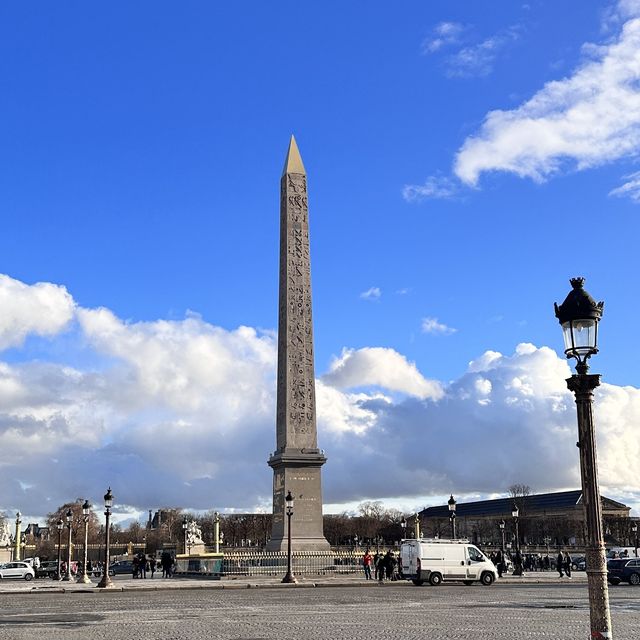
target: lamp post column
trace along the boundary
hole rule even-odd
[[[456,538],[456,527],[455,523],[456,515],[456,502],[452,494],[448,502],[448,506],[450,513],[451,535],[453,540],[457,539]]]
[[[288,532],[287,539],[288,543],[287,548],[287,572],[285,576],[282,580],[282,583],[296,583],[297,581],[292,571],[292,547],[291,543],[292,539],[291,522],[293,511],[293,506],[294,498],[289,490],[285,498],[286,504],[287,528]]]
[[[219,537],[220,533],[220,517],[219,512],[216,511],[214,514],[214,544],[215,554],[219,553],[220,547],[220,541]]]
[[[634,535],[634,544],[635,556],[638,557],[638,537],[637,533],[638,529],[637,524],[635,521],[631,528],[631,530]]]
[[[84,539],[83,556],[82,570],[77,579],[77,583],[90,583],[91,581],[87,574],[88,552],[88,526],[91,506],[86,499],[83,505]]]
[[[105,507],[105,545],[104,562],[103,575],[101,581],[96,585],[100,588],[113,588],[113,584],[109,576],[110,554],[110,514],[113,501],[113,496],[110,487],[104,497]]]
[[[65,575],[63,578],[64,581],[71,581],[71,572],[72,550],[72,527],[73,513],[70,508],[66,513],[66,518],[68,531],[67,548],[67,565]]]
[[[612,638],[608,590],[605,546],[603,537],[601,501],[598,484],[596,447],[592,406],[594,389],[600,384],[600,376],[596,374],[589,374],[584,371],[573,375],[567,381],[567,386],[575,395],[578,419],[580,462],[584,509],[585,507],[587,530],[586,567],[588,582],[590,608],[592,638]]]
[[[14,545],[14,549],[13,560],[17,561],[21,560],[20,548],[21,538],[21,513],[18,511],[16,514],[16,519],[15,523],[16,525],[15,530]]]
[[[415,527],[416,539],[421,539],[420,522],[419,514],[416,511],[415,516]]]
[[[61,561],[62,563],[61,554],[61,538],[62,532],[64,525],[63,520],[59,519],[56,524],[56,526],[58,533],[58,541],[57,564],[57,579],[60,580],[62,579],[61,572]]]

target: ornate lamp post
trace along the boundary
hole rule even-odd
[[[72,529],[73,513],[70,507],[66,513],[66,525],[68,529],[67,554],[67,566],[65,574],[63,578],[64,581],[71,581],[71,570],[72,548]]]
[[[22,523],[20,510],[16,514],[16,519],[15,523],[16,525],[15,529],[14,546],[14,554],[13,558],[15,562],[21,560],[20,546],[21,540],[21,523]]]
[[[60,580],[62,579],[61,572],[61,537],[64,524],[63,520],[59,519],[56,524],[56,528],[58,532],[58,542],[57,565],[57,579]]]
[[[106,520],[105,525],[105,548],[103,574],[101,581],[96,585],[101,588],[113,588],[113,583],[110,578],[109,574],[110,556],[110,522],[111,508],[113,504],[113,496],[110,487],[104,497],[105,511],[105,516]]]
[[[635,556],[638,557],[638,537],[637,533],[638,531],[638,527],[636,522],[634,522],[634,523],[631,527],[631,532],[632,532],[634,536],[634,540]]]
[[[503,518],[498,524],[501,534],[501,548],[503,557],[504,557],[505,551],[505,522]]]
[[[512,510],[512,516],[514,520],[515,530],[515,547],[516,553],[520,549],[519,538],[519,510],[518,505],[514,503]]]
[[[415,527],[416,539],[420,539],[421,537],[420,524],[420,520],[419,515],[416,511],[414,518],[415,518]]]
[[[183,518],[182,522],[183,538],[183,551],[186,555],[187,553],[187,534],[188,524],[187,517],[186,514]]]
[[[448,504],[450,515],[451,533],[452,539],[456,540],[456,527],[455,523],[456,515],[456,502],[453,496],[451,494]]]
[[[214,537],[215,553],[219,553],[220,547],[220,514],[216,511],[214,514]]]
[[[77,577],[77,582],[82,583],[90,583],[91,581],[87,573],[88,549],[88,526],[90,515],[91,506],[87,500],[82,504],[84,528],[84,539],[82,573]]]
[[[402,538],[405,539],[406,529],[407,526],[407,522],[404,516],[403,516],[400,522],[400,525],[402,529]]]
[[[601,501],[598,484],[595,430],[592,412],[593,392],[600,383],[600,374],[589,374],[588,359],[598,352],[597,343],[598,325],[603,313],[604,302],[596,302],[584,289],[584,277],[570,279],[572,289],[561,306],[555,305],[555,314],[562,326],[566,358],[576,358],[576,373],[567,379],[567,386],[575,395],[577,410],[579,439],[577,445],[579,449],[583,499],[585,509],[587,530],[586,567],[589,594],[591,635],[592,639],[613,638],[609,602]]]
[[[287,558],[287,572],[282,581],[282,583],[296,583],[297,581],[292,571],[292,560],[291,537],[292,534],[291,529],[291,521],[293,514],[293,508],[294,498],[289,490],[285,498],[286,504],[286,509],[288,537]]]

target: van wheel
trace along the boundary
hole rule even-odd
[[[634,573],[632,573],[629,578],[629,584],[632,585],[640,585],[640,574]]]
[[[424,584],[424,580],[420,579],[413,579],[412,581],[415,586],[421,586]]]
[[[429,576],[429,581],[432,586],[438,586],[442,583],[442,578],[441,574],[437,573],[431,573],[430,578]]]
[[[471,580],[464,580],[463,583],[468,586],[471,586],[473,583],[473,581]]]
[[[494,581],[494,575],[489,572],[484,572],[481,576],[481,583],[486,586],[490,586]]]

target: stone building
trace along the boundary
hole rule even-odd
[[[518,532],[521,545],[549,546],[566,545],[584,546],[586,529],[581,490],[559,492],[463,503],[456,504],[456,535],[482,545],[501,545],[500,521],[505,520],[505,541],[508,546],[515,542],[515,521],[512,515],[514,503],[518,506]],[[632,537],[631,529],[630,507],[606,497],[601,496],[605,529],[605,543],[615,545],[629,543]],[[423,537],[451,537],[450,511],[448,504],[424,509],[419,513]]]

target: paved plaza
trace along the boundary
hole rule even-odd
[[[135,589],[96,593],[90,590],[61,593],[36,591],[0,594],[0,639],[27,640],[43,637],[53,640],[221,639],[228,640],[328,640],[370,638],[407,640],[412,639],[496,639],[553,638],[557,640],[583,640],[588,638],[589,618],[586,583],[582,581],[554,583],[505,582],[488,587],[451,584],[436,588],[427,586],[417,588],[406,583],[368,584],[344,580],[299,586],[262,583],[249,588],[241,582],[188,588],[188,582],[181,583],[182,588],[161,588],[156,591]],[[623,585],[610,589],[615,639],[620,640],[637,639],[640,626],[640,589]]]

